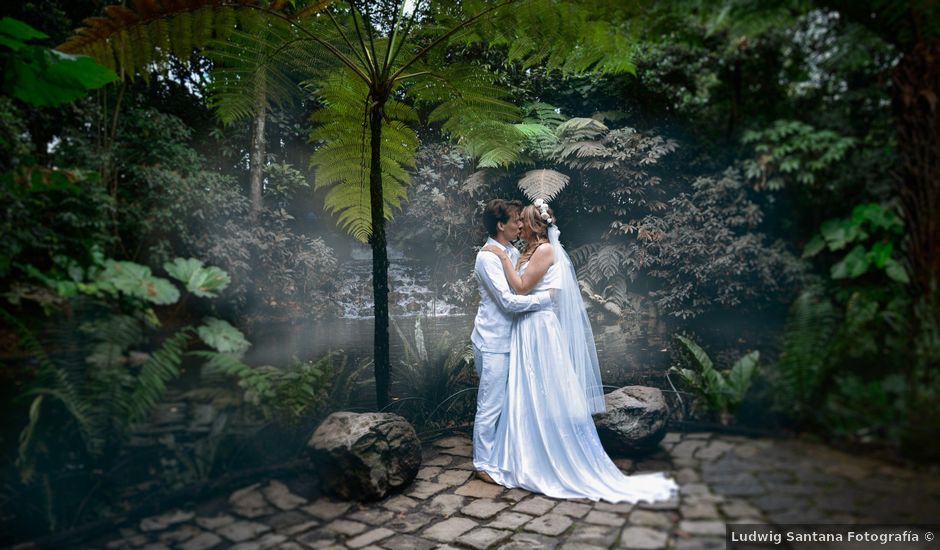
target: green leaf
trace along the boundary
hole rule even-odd
[[[884,268],[887,261],[890,257],[893,250],[893,245],[891,242],[879,241],[874,244],[868,255],[874,265],[878,268]]]
[[[755,350],[739,358],[732,367],[727,377],[729,385],[733,392],[737,401],[741,400],[746,392],[756,371],[760,356],[760,352]]]
[[[211,317],[207,317],[202,326],[198,327],[197,331],[200,338],[209,346],[221,353],[231,353],[240,354],[247,350],[250,344],[241,332],[226,321],[221,319]]]
[[[893,259],[889,258],[885,264],[885,271],[888,277],[895,281],[905,285],[910,283],[909,277],[905,269],[900,263]]]
[[[147,267],[133,262],[108,260],[105,269],[99,276],[98,282],[112,285],[116,290],[125,294],[145,300],[158,305],[165,305],[175,303],[179,298],[179,291],[170,281],[152,275],[151,270]]]
[[[89,90],[97,88],[117,79],[117,75],[108,68],[98,64],[91,57],[71,55],[45,48],[31,46],[22,50],[8,62],[7,68],[8,74],[4,82],[4,88],[6,92],[30,104],[38,106],[55,106],[77,99],[85,95]]]
[[[815,234],[806,245],[802,254],[802,258],[806,259],[815,256],[825,248],[826,242],[821,234]]]
[[[17,41],[23,42],[27,42],[34,39],[44,39],[50,37],[42,32],[21,21],[9,17],[0,18],[0,38],[11,38]],[[19,48],[10,48],[14,50]]]
[[[831,278],[838,279],[855,278],[865,273],[871,264],[871,260],[864,246],[858,244],[848,255],[832,267],[830,271]]]
[[[695,342],[689,338],[681,335],[676,335],[676,339],[689,353],[696,362],[698,367],[703,371],[713,370],[713,363],[705,351]]]
[[[187,259],[176,258],[171,262],[164,263],[164,269],[173,277],[185,284],[188,291],[200,297],[216,297],[220,291],[227,287],[231,280],[226,272],[215,266],[205,267],[202,261],[194,258]]]

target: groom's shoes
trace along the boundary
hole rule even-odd
[[[476,471],[476,477],[485,482],[493,484],[497,484],[496,483],[488,473],[484,471]]]

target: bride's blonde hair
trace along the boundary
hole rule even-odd
[[[530,204],[523,208],[521,215],[523,226],[527,229],[529,234],[534,234],[535,238],[534,242],[527,242],[525,251],[520,258],[520,263],[525,261],[532,255],[539,244],[547,241],[547,232],[549,225],[545,220],[541,218],[541,209],[533,204]],[[555,220],[555,216],[550,207],[546,207],[546,211],[552,220]]]

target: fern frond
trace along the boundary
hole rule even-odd
[[[784,327],[783,350],[779,358],[777,368],[780,384],[777,394],[779,405],[793,412],[800,417],[810,412],[815,404],[815,399],[826,374],[827,359],[837,320],[836,312],[831,302],[810,289],[801,293],[792,304]]]
[[[148,357],[137,376],[135,388],[118,407],[126,414],[122,420],[128,425],[138,422],[146,418],[162,397],[164,393],[168,382],[178,377],[180,372],[179,368],[188,341],[193,332],[192,327],[185,327],[163,342],[160,348]]]
[[[522,178],[518,181],[518,186],[530,200],[542,199],[546,201],[552,200],[558,193],[562,191],[570,180],[569,176],[553,170],[547,169],[540,169],[526,172]]]
[[[151,70],[161,68],[169,54],[186,61],[194,50],[202,50],[211,39],[224,40],[238,27],[245,31],[257,32],[265,22],[284,21],[278,17],[270,16],[259,10],[264,3],[253,0],[242,0],[226,2],[218,0],[135,0],[132,7],[117,5],[107,6],[102,16],[87,18],[76,32],[57,48],[64,52],[90,55],[103,64],[132,79],[139,75],[147,76]],[[333,2],[318,0],[294,8],[285,3],[276,11],[284,17],[296,20],[310,18]]]
[[[310,118],[317,126],[311,131],[310,140],[323,143],[311,157],[310,163],[315,169],[315,188],[331,187],[325,198],[325,208],[338,215],[337,224],[358,240],[365,243],[372,232],[371,219],[370,181],[371,136],[366,126],[366,99],[369,91],[359,79],[351,78],[349,70],[341,70],[320,83],[313,91],[324,106]],[[405,123],[416,120],[418,114],[412,107],[394,100],[388,100],[385,110],[386,117],[383,121],[380,165],[382,174],[384,216],[389,219],[407,195],[407,186],[411,180],[410,170],[414,168],[419,141],[415,132]]]

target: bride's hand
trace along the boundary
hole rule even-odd
[[[497,255],[501,259],[509,256],[504,249],[491,244],[483,246],[482,251],[491,252]]]

